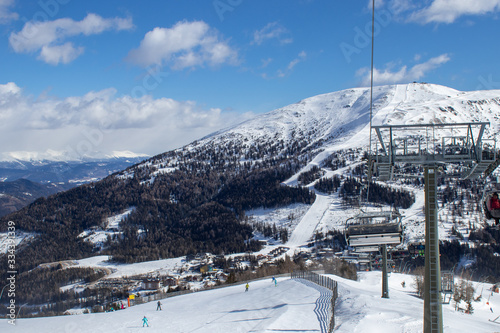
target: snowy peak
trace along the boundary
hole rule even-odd
[[[179,149],[156,156],[137,167],[154,167],[157,173],[169,172],[179,167],[180,161],[209,164],[216,160],[223,161],[227,164],[278,160],[289,161],[296,159],[293,163],[317,165],[337,151],[346,150],[357,150],[358,154],[370,146],[370,88],[353,88],[340,91],[314,96],[258,116],[240,124],[215,133]],[[483,139],[499,139],[497,131],[500,120],[500,90],[465,92],[433,84],[419,83],[392,85],[374,87],[373,96],[372,125],[400,125],[438,123],[489,122],[490,126],[486,128]],[[126,171],[123,175],[132,176],[133,172]],[[372,145],[377,137],[372,135]],[[444,132],[436,136],[450,135]]]
[[[443,86],[428,84],[410,84],[404,85],[391,86],[391,90],[382,98],[374,100],[374,106],[373,125],[393,125],[435,123],[486,122],[491,122],[490,128],[496,127],[500,110],[500,91],[484,91],[462,92]]]
[[[257,137],[278,138],[282,140],[293,140],[302,134],[312,141],[336,136],[338,130],[343,127],[350,129],[356,128],[360,124],[368,123],[369,97],[367,89],[353,89],[320,95],[306,99],[294,104],[278,109],[257,117],[233,128],[226,132],[246,136]]]
[[[0,162],[31,162],[35,163],[52,162],[78,162],[93,161],[126,158],[136,159],[149,157],[145,154],[136,153],[129,151],[113,151],[109,154],[105,154],[100,152],[96,152],[90,156],[84,156],[74,153],[70,153],[66,151],[57,151],[49,149],[44,152],[26,151],[19,151],[5,152],[0,155]]]
[[[288,142],[307,140],[310,146],[318,143],[336,146],[340,149],[367,146],[369,142],[370,104],[370,88],[354,88],[315,96],[256,117],[241,124],[214,134],[196,143],[203,144],[209,141],[221,143],[230,140],[235,140],[248,146],[266,142],[271,143],[277,140]],[[379,86],[373,88],[373,106],[372,121],[373,125],[388,125],[471,122],[490,122],[490,126],[486,131],[485,138],[495,137],[500,117],[500,90],[463,92],[450,88],[433,84],[412,83],[400,85]]]

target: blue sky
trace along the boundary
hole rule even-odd
[[[0,0],[0,79],[0,127],[1,153],[24,152],[96,156],[100,154],[126,150],[153,155],[181,146],[214,131],[253,116],[315,95],[369,84],[371,9],[369,0],[175,0],[153,1],[111,0],[107,1],[47,0],[32,1]],[[499,46],[498,40],[500,0],[376,0],[375,85],[422,81],[445,85],[459,90],[500,89]]]

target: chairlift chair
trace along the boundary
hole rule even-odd
[[[401,221],[402,217],[398,212],[392,211],[373,211],[371,212],[363,212],[351,218],[346,221],[346,240],[348,245],[355,248],[360,247],[361,252],[363,248],[371,249],[375,246],[386,245],[396,245],[401,243],[403,239],[403,230]]]
[[[485,218],[488,220],[494,219],[495,220],[499,220],[500,218],[500,210],[498,210],[492,209],[490,203],[494,193],[496,193],[500,195],[500,183],[498,182],[495,182],[488,184],[485,186],[481,200],[483,206],[484,214]]]

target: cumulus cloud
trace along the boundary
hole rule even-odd
[[[63,18],[52,21],[30,21],[25,24],[21,31],[11,33],[9,37],[9,43],[13,50],[18,53],[31,53],[40,51],[38,58],[39,59],[53,65],[71,62],[83,53],[83,47],[76,47],[70,42],[66,42],[67,39],[78,35],[88,36],[102,33],[109,30],[119,31],[133,29],[133,24],[131,18],[113,18],[107,19],[95,14],[90,13],[85,18],[80,21],[75,21],[69,18]]]
[[[399,70],[391,70],[395,66],[389,65],[386,69],[382,70],[374,68],[373,76],[374,84],[377,85],[391,84],[402,83],[406,83],[419,80],[424,77],[428,72],[437,68],[451,59],[446,53],[441,55],[430,59],[423,63],[417,64],[410,68],[406,66],[401,67]],[[362,78],[360,85],[363,86],[370,86],[370,72],[369,68],[362,68],[356,72],[357,76]]]
[[[0,139],[3,143],[0,154],[15,151],[63,151],[68,154],[79,157],[126,150],[140,153],[155,154],[179,147],[201,137],[234,123],[247,119],[250,115],[240,115],[223,112],[217,108],[202,108],[192,101],[178,101],[168,98],[155,99],[147,95],[137,98],[129,96],[117,96],[116,90],[111,88],[99,91],[93,91],[81,96],[74,96],[63,99],[51,98],[34,98],[25,94],[21,88],[11,82],[0,86]]]
[[[254,32],[252,44],[260,45],[267,40],[273,39],[277,39],[280,44],[288,44],[293,42],[292,38],[288,36],[289,34],[288,30],[277,22],[271,22],[261,29]]]
[[[12,0],[0,0],[0,24],[4,24],[10,22],[10,21],[18,19],[18,14],[14,12],[13,12],[8,8],[12,6],[14,1]]]
[[[191,22],[184,21],[176,23],[172,28],[163,28],[157,27],[146,33],[138,48],[131,51],[127,56],[127,60],[138,65],[146,67],[152,65],[168,65],[173,69],[178,70],[203,66],[207,64],[210,66],[215,66],[227,63],[233,65],[237,64],[237,51],[230,47],[227,41],[223,40],[218,31],[202,21],[195,21]]]
[[[56,65],[60,63],[66,64],[71,62],[84,52],[84,47],[74,47],[71,42],[64,43],[66,44],[52,46],[48,45],[44,45],[41,50],[38,59],[39,59],[49,64]]]

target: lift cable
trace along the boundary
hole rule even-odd
[[[372,18],[371,41],[371,62],[370,85],[370,100],[369,123],[369,141],[368,162],[368,166],[367,189],[367,202],[369,202],[369,196],[370,184],[372,176],[373,161],[372,160],[372,124],[373,102],[373,84],[374,62],[374,22],[375,16],[374,18],[375,6],[375,0],[372,0]]]

